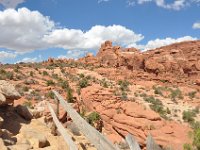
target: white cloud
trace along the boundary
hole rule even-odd
[[[6,8],[16,8],[17,6],[18,5],[24,2],[26,0],[0,0],[0,4],[4,6]]]
[[[165,9],[174,10],[180,10],[188,6],[193,5],[200,5],[200,0],[171,0],[169,3],[169,0],[126,0],[127,5],[130,6],[135,6],[135,4],[137,4],[141,5],[147,3],[155,3],[156,5],[157,6]],[[98,3],[105,2],[111,1],[109,0],[98,0]]]
[[[109,0],[98,0],[98,3],[107,2],[111,0]]]
[[[200,29],[200,22],[197,22],[193,24],[193,29]]]
[[[143,4],[149,2],[153,2],[159,7],[165,8],[166,9],[179,10],[189,5],[189,2],[185,0],[174,0],[173,2],[169,3],[168,3],[164,0],[137,0],[138,4]]]
[[[107,40],[111,40],[115,43],[125,47],[129,46],[139,47],[145,49],[150,49],[185,40],[191,40],[196,39],[188,36],[176,39],[169,38],[163,39],[158,39],[148,42],[146,46],[137,44],[145,37],[143,35],[135,33],[134,31],[120,25],[105,26],[99,25],[94,26],[87,31],[83,31],[78,29],[58,28],[52,20],[48,17],[43,16],[42,14],[37,11],[31,11],[26,8],[21,8],[17,10],[11,9],[7,9],[3,11],[0,11],[0,48],[3,48],[15,51],[15,54],[21,54],[35,50],[39,49],[56,48],[63,48],[69,50],[73,50],[75,56],[71,55],[68,50],[67,56],[77,57],[78,55],[82,55],[80,50],[85,50],[98,49],[103,42]],[[27,59],[27,58],[22,61],[34,60],[36,59]]]
[[[28,62],[33,63],[38,61],[38,57],[31,58],[27,57],[23,58],[23,59],[16,62],[17,63],[23,62],[26,63],[30,63]]]
[[[122,26],[118,25],[114,25],[105,27],[105,26],[96,25],[89,30],[85,32],[81,31],[82,30],[68,29],[61,29],[55,30],[50,34],[46,36],[45,35],[44,41],[54,46],[66,49],[97,49],[104,41],[109,40],[113,41],[114,43],[119,44],[125,46],[129,44],[134,43],[141,41],[144,37],[140,34],[137,34],[130,30]]]
[[[111,40],[117,44],[126,45],[133,43],[138,42],[143,39],[143,35],[135,33],[131,30],[119,25],[105,26],[99,26],[101,25],[94,26],[89,30],[85,32],[81,30],[76,29],[60,28],[60,29],[56,27],[54,22],[37,11],[31,11],[26,8],[21,8],[17,10],[12,9],[8,9],[0,12],[0,47],[12,50],[19,52],[26,52],[37,49],[43,49],[53,47],[57,47],[71,50],[74,49],[95,49],[99,47],[101,43],[107,40]]]
[[[21,8],[17,10],[17,11],[13,9],[7,9],[3,11],[0,11],[0,47],[23,52],[28,51],[36,49],[45,48],[47,45],[47,43],[43,42],[43,39],[44,35],[51,31],[54,27],[55,26],[53,21],[49,20],[49,18],[44,16],[37,11],[30,11],[29,9],[25,8]]]
[[[196,39],[198,38],[194,38],[190,36],[183,36],[185,37],[176,38],[178,39],[168,38],[170,37],[163,39],[157,39],[149,41],[148,41],[146,45],[129,45],[129,47],[135,46],[136,47],[143,50],[148,50],[157,48],[168,45],[179,42],[188,41],[198,40]]]
[[[67,51],[67,54],[65,55],[61,55],[57,57],[60,59],[66,59],[70,58],[77,59],[83,56],[86,56],[84,55],[88,52],[87,51],[77,50],[71,50]]]
[[[16,57],[17,55],[17,54],[9,52],[4,51],[0,51],[0,61],[2,61],[6,59],[11,59]]]

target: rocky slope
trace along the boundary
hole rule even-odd
[[[164,148],[182,149],[184,143],[190,143],[193,141],[188,136],[188,132],[193,130],[191,124],[196,121],[200,121],[200,115],[199,111],[200,103],[200,86],[199,82],[200,74],[199,66],[200,56],[200,41],[185,42],[179,43],[145,52],[142,52],[134,48],[122,48],[118,46],[113,46],[111,41],[106,41],[101,47],[97,55],[88,54],[87,56],[78,60],[58,60],[51,58],[47,61],[39,63],[24,63],[12,65],[2,65],[0,72],[0,78],[7,81],[0,81],[0,113],[2,129],[8,131],[12,134],[11,139],[3,138],[3,141],[0,140],[0,144],[5,143],[5,148],[16,149],[20,149],[19,147],[24,146],[28,149],[38,147],[33,143],[39,139],[46,144],[43,148],[50,149],[60,149],[60,146],[65,145],[61,137],[51,134],[52,119],[46,106],[47,100],[55,107],[54,96],[50,90],[56,89],[65,98],[72,103],[72,106],[87,120],[99,129],[99,121],[101,120],[102,133],[115,143],[123,146],[125,137],[129,132],[137,139],[143,149],[145,149],[145,141],[148,134],[151,134],[159,145]],[[66,132],[72,135],[80,149],[95,149],[75,127],[71,125],[71,120],[61,108],[60,113],[60,120],[66,128]],[[10,84],[16,85],[16,90]],[[26,142],[21,139],[31,139]],[[61,144],[55,146],[55,141]],[[30,135],[35,138],[29,138]],[[97,115],[97,119],[94,115]]]

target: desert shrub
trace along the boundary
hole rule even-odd
[[[33,107],[32,102],[30,101],[25,101],[23,104],[23,106],[25,106],[32,109]]]
[[[80,78],[84,78],[86,76],[82,73],[80,74],[79,75]]]
[[[187,143],[183,145],[183,149],[186,150],[193,150],[192,145]]]
[[[100,116],[99,113],[95,112],[93,112],[87,116],[87,120],[89,124],[94,125],[95,122],[99,120],[100,120]]]
[[[53,99],[54,99],[54,93],[51,91],[49,91],[46,95],[46,97]]]
[[[103,78],[100,82],[100,85],[104,87],[104,88],[108,88],[109,86],[108,82],[104,79]]]
[[[25,92],[29,91],[29,87],[25,86],[21,89]]]
[[[74,103],[73,92],[73,90],[71,88],[67,88],[67,101],[70,103]]]
[[[43,76],[48,76],[49,75],[47,71],[43,71],[42,75],[43,73]]]
[[[159,87],[161,86],[157,87],[153,87],[154,91],[154,94],[157,94],[163,96],[162,90],[163,91],[164,90],[163,87]]]
[[[84,78],[80,80],[78,84],[80,88],[84,88],[88,86],[89,84],[88,79]]]
[[[194,118],[196,115],[196,113],[192,111],[188,110],[189,111],[184,111],[183,113],[183,117],[182,117],[185,122],[189,122],[190,123],[194,122]]]
[[[13,72],[7,72],[6,74],[6,78],[10,80],[12,80],[14,76]]]
[[[16,67],[15,65],[14,72],[18,73],[20,68],[18,65]]]
[[[32,72],[34,71],[29,71],[31,72],[29,73],[32,78],[34,73]]]
[[[141,92],[140,97],[147,97],[147,94],[146,93],[142,93]]]
[[[177,88],[177,89],[174,90],[170,88],[169,91],[170,89],[171,94],[170,95],[171,99],[175,101],[177,98],[182,99],[183,99],[183,96],[181,90]]]
[[[122,101],[123,100],[127,100],[128,99],[127,94],[125,91],[122,91],[121,96]]]
[[[66,81],[61,80],[60,83],[59,83],[62,88],[62,89],[66,89],[69,88],[69,84],[68,81],[64,80]]]
[[[168,119],[167,114],[170,114],[171,113],[169,109],[170,108],[165,109],[162,103],[159,99],[156,99],[152,96],[148,96],[150,97],[144,97],[144,100],[147,102],[151,103],[150,106],[151,109],[160,114],[161,117],[165,119]]]
[[[120,87],[121,92],[122,91],[126,91],[130,89],[129,88],[130,83],[126,80],[120,80],[119,79],[118,84]]]
[[[193,144],[197,149],[198,150],[200,150],[200,128],[198,128],[194,130]]]
[[[8,71],[8,73],[6,70],[2,69],[0,69],[0,79],[3,80],[7,79],[12,80],[14,76],[13,72]]]
[[[197,92],[195,91],[191,91],[193,92],[189,92],[188,95],[190,99],[196,98],[195,97]]]
[[[52,80],[47,80],[46,83],[47,86],[51,86],[55,85],[55,82]]]
[[[7,72],[3,69],[0,69],[0,74],[5,74]]]
[[[46,69],[51,70],[52,70],[56,67],[52,66],[47,66]]]
[[[52,78],[57,79],[59,79],[58,74],[54,74],[53,72],[52,77]]]

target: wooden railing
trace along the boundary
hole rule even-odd
[[[54,91],[52,92],[54,93],[57,103],[57,116],[59,112],[59,104],[63,107],[73,121],[77,127],[93,145],[99,150],[119,150],[118,146],[117,146],[113,144],[103,135],[88,123],[76,112],[70,104],[66,102],[58,92]],[[77,150],[77,147],[73,141],[71,136],[67,134],[65,129],[59,121],[57,117],[50,104],[48,104],[49,109],[51,114],[53,118],[53,120],[57,128],[57,129],[63,137],[66,142],[69,146],[70,150]],[[135,139],[135,138],[128,134],[125,139],[129,146],[130,150],[141,150],[141,149],[138,143]],[[147,138],[146,142],[147,144],[147,150],[161,150],[161,149],[155,142],[151,135],[150,134]]]

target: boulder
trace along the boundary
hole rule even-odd
[[[15,109],[18,114],[23,118],[28,121],[30,121],[33,117],[33,116],[29,110],[26,106],[18,105]]]
[[[48,146],[50,145],[45,135],[43,135],[43,134],[36,131],[32,129],[28,129],[26,130],[22,133],[22,135],[23,133],[22,138],[27,139],[30,144],[34,149],[47,147]]]
[[[13,101],[19,99],[20,97],[20,95],[16,90],[14,86],[15,85],[13,85],[10,83],[4,80],[0,80],[0,106],[5,105],[11,103],[13,103]]]

